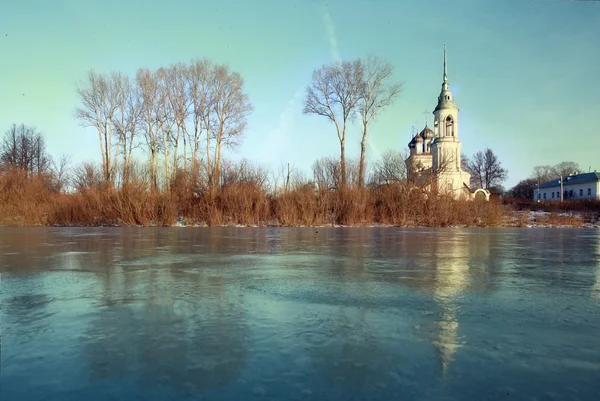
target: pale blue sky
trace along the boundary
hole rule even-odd
[[[247,90],[255,109],[250,119],[244,143],[232,157],[247,157],[276,168],[280,162],[291,162],[308,173],[311,163],[320,156],[338,155],[339,147],[334,127],[321,117],[302,115],[303,88],[310,83],[312,70],[339,57],[349,59],[372,53],[392,61],[397,80],[404,82],[404,92],[395,105],[384,112],[373,126],[369,155],[372,161],[387,148],[405,150],[415,121],[421,129],[425,119],[424,111],[434,109],[442,80],[442,45],[447,42],[449,79],[460,111],[460,135],[464,153],[469,155],[488,146],[496,151],[509,173],[507,188],[528,175],[535,164],[551,164],[570,158],[585,168],[600,169],[600,134],[594,124],[600,105],[600,86],[597,75],[600,64],[600,2],[547,0],[444,0],[329,0],[147,1],[19,0],[0,3],[0,131],[4,132],[13,123],[33,124],[45,133],[52,154],[71,153],[75,162],[100,159],[95,132],[79,128],[72,114],[77,106],[75,85],[91,68],[99,72],[118,70],[133,74],[138,67],[153,68],[204,57],[228,64],[245,78]],[[358,155],[359,127],[349,131],[347,156]]]

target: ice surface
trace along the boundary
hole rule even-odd
[[[0,228],[1,318],[0,400],[276,400],[494,400],[521,399],[600,400],[600,232],[595,229],[486,229],[304,228],[177,228],[102,228],[94,229],[40,228]]]

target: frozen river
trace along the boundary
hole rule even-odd
[[[600,230],[573,229],[505,229],[293,228],[285,229],[267,228],[0,228],[0,326],[1,332],[0,401],[139,400],[600,400]]]

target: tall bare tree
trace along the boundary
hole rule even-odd
[[[108,80],[104,75],[89,71],[87,77],[87,82],[77,84],[77,91],[81,106],[77,108],[75,114],[80,123],[84,127],[95,127],[98,133],[99,142],[102,158],[102,168],[103,178],[107,184],[112,182],[113,174],[112,145],[112,118],[116,109],[111,98],[111,89]]]
[[[142,103],[140,99],[138,86],[130,80],[128,76],[120,72],[115,72],[111,76],[113,90],[112,95],[116,108],[113,118],[113,123],[118,142],[118,148],[121,155],[122,165],[122,179],[124,184],[128,183],[130,173],[132,153],[135,146],[136,135],[142,113]]]
[[[141,68],[137,71],[136,80],[140,95],[142,114],[142,127],[149,154],[150,175],[153,188],[157,190],[158,186],[157,173],[158,167],[157,163],[160,146],[161,115],[160,106],[160,91],[157,77],[148,69]]]
[[[363,75],[361,87],[361,98],[359,104],[359,110],[363,127],[363,132],[361,142],[361,147],[358,182],[360,187],[364,186],[366,145],[369,125],[379,112],[393,103],[401,93],[402,84],[390,81],[393,77],[393,66],[390,62],[384,61],[372,55],[366,58],[363,63]]]
[[[244,81],[240,74],[235,72],[230,71],[229,67],[225,65],[216,65],[214,75],[214,100],[213,104],[214,120],[214,130],[212,133],[214,137],[214,153],[212,159],[212,186],[214,187],[220,183],[220,175],[222,151],[225,148],[231,148],[240,144],[247,124],[247,118],[253,109],[248,97],[244,90]]]
[[[193,130],[190,135],[192,143],[192,165],[195,170],[198,166],[198,160],[200,148],[200,140],[204,131],[206,135],[206,163],[210,165],[210,142],[213,122],[210,118],[214,102],[214,69],[212,63],[207,60],[196,60],[190,65],[187,76],[188,82]]]
[[[307,114],[314,114],[326,117],[335,125],[340,145],[341,188],[345,188],[347,180],[346,173],[345,146],[348,122],[355,116],[362,92],[362,86],[363,68],[360,59],[351,62],[347,61],[321,67],[313,72],[312,82],[306,89],[306,95],[303,112]]]
[[[508,171],[503,168],[500,161],[491,149],[488,148],[483,151],[477,152],[469,163],[469,173],[471,173],[472,184],[487,189],[495,187],[500,187],[502,182],[506,179]]]
[[[175,124],[175,116],[172,104],[169,99],[170,85],[168,70],[165,68],[159,68],[155,74],[156,80],[158,87],[158,97],[156,107],[156,115],[159,129],[158,132],[162,145],[161,149],[164,156],[164,167],[165,187],[169,189],[171,181],[170,157],[169,154],[172,141]]]
[[[186,121],[190,113],[190,99],[188,87],[188,80],[186,79],[187,71],[187,67],[182,64],[175,64],[168,69],[166,78],[167,90],[167,98],[176,128],[173,132],[170,138],[173,148],[173,169],[171,179],[174,179],[178,168],[178,154],[180,139],[183,139],[183,148],[184,170],[187,170],[187,128]]]

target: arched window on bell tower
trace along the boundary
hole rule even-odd
[[[452,118],[450,115],[446,118],[445,125],[445,132],[446,136],[454,136],[454,123]]]

